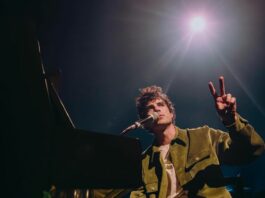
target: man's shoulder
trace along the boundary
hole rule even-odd
[[[194,138],[198,140],[201,139],[208,138],[210,135],[211,131],[209,126],[207,125],[203,125],[205,126],[202,126],[194,128],[188,128],[185,130],[189,139],[194,139]]]
[[[203,125],[205,126],[193,127],[195,128],[190,128],[180,129],[179,127],[179,132],[182,133],[186,134],[185,133],[191,134],[198,133],[204,133],[209,131],[210,127],[207,125]]]
[[[193,128],[187,128],[186,130],[189,132],[193,132],[202,131],[209,130],[209,126],[207,125],[203,125],[205,126],[201,126]]]
[[[209,137],[210,133],[210,127],[206,125],[202,126],[192,128],[188,128],[182,129],[177,127],[178,133],[177,137],[174,139],[181,139],[185,141],[190,141],[195,139],[198,140],[202,140]]]

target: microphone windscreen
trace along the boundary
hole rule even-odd
[[[156,121],[158,118],[159,117],[158,113],[154,112],[150,115],[153,117],[153,121]]]

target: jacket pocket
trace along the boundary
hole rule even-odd
[[[212,164],[213,164],[213,160],[211,158],[211,152],[208,150],[204,150],[192,156],[188,157],[187,163],[185,167],[185,172],[188,173],[188,171],[193,178],[199,171],[203,170],[208,166]]]

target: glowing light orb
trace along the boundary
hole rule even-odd
[[[203,32],[205,30],[206,26],[206,22],[204,18],[199,16],[192,18],[190,22],[190,27],[192,32],[196,33]]]

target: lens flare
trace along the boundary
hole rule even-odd
[[[192,32],[196,33],[203,32],[205,30],[206,26],[206,22],[204,18],[199,16],[192,18],[190,22],[190,27]]]

